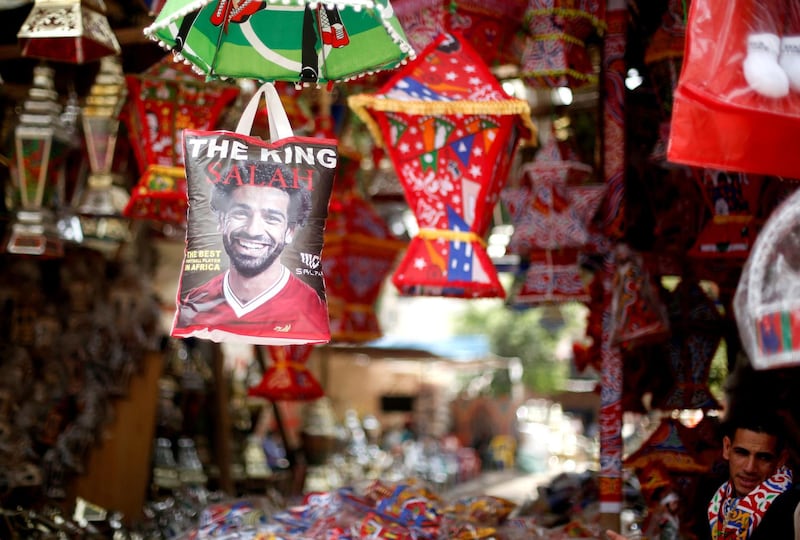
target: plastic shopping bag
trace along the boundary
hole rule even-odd
[[[800,3],[792,0],[693,0],[689,14],[684,62],[675,93],[667,158],[672,162],[707,168],[799,178],[800,174],[800,153],[796,135],[800,132]]]

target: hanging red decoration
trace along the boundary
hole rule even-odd
[[[691,257],[702,259],[725,259],[737,261],[737,267],[746,259],[761,226],[761,220],[757,218],[759,196],[763,183],[763,176],[741,173],[731,173],[710,169],[696,169],[698,181],[705,195],[707,205],[713,216],[703,227],[695,243],[689,251]]]
[[[664,410],[687,409],[721,409],[720,404],[712,394],[708,385],[708,378],[712,360],[721,340],[722,332],[722,317],[714,303],[696,281],[683,279],[671,294],[668,306],[671,330],[671,335],[666,345],[672,383],[664,395],[654,397],[653,407]]]
[[[443,32],[459,32],[476,51],[487,65],[492,66],[517,63],[513,53],[512,42],[515,33],[524,31],[523,20],[528,0],[394,0],[392,5],[411,45],[418,51],[423,50]]]
[[[512,303],[518,306],[530,306],[545,303],[574,301],[589,302],[589,293],[581,278],[578,257],[581,251],[597,252],[604,240],[591,229],[591,220],[599,207],[606,186],[588,184],[592,173],[591,167],[573,159],[564,159],[558,144],[552,136],[538,153],[535,160],[523,167],[521,180],[513,187],[506,187],[500,195],[509,212],[515,229],[508,247],[510,251],[527,260],[528,265],[521,287],[513,294]]]
[[[520,137],[532,137],[536,131],[530,119],[530,108],[526,101],[510,98],[471,46],[456,33],[441,35],[412,62],[397,72],[376,95],[349,96],[349,105],[367,125],[379,145],[386,147],[405,192],[406,199],[417,220],[419,232],[412,240],[392,279],[401,294],[458,297],[504,297],[505,293],[485,248],[483,238],[490,224],[492,211],[498,200]]]
[[[186,223],[187,195],[182,148],[182,130],[187,129],[209,130],[214,128],[223,110],[239,94],[236,86],[206,83],[186,65],[174,62],[169,55],[140,75],[127,75],[126,80],[130,96],[127,109],[123,115],[130,140],[134,142],[134,151],[141,175],[123,212],[128,218],[152,220],[182,226]]]
[[[519,74],[530,85],[536,87],[566,87],[576,88],[596,83],[597,78],[585,44],[586,40],[594,33],[602,34],[605,28],[605,17],[606,3],[598,0],[529,0],[524,16],[526,27],[525,31],[516,33],[513,46],[519,66]]]
[[[395,239],[385,222],[370,203],[362,197],[356,188],[355,177],[361,162],[356,155],[344,159],[345,151],[340,154],[340,168],[337,174],[337,181],[331,197],[324,239],[325,255],[323,262],[332,341],[365,342],[381,337],[382,333],[374,307],[386,277],[394,266],[398,253],[406,246],[405,242]]]
[[[611,307],[613,329],[612,334],[612,342],[623,348],[631,348],[648,343],[662,342],[668,338],[670,329],[667,311],[658,293],[658,288],[644,265],[642,256],[621,243],[617,248],[617,268],[614,277]]]
[[[261,397],[271,401],[300,401],[313,400],[324,396],[324,391],[319,383],[308,369],[306,364],[314,348],[315,344],[298,344],[300,345],[267,346],[272,363],[265,371],[259,384],[247,390],[249,396]]]
[[[708,471],[707,467],[696,460],[690,449],[682,438],[683,430],[678,420],[668,417],[664,417],[648,439],[633,453],[626,458],[623,463],[626,467],[643,469],[652,463],[661,463],[670,473],[703,473]]]

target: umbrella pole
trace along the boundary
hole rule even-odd
[[[272,411],[281,441],[284,447],[289,465],[289,471],[292,479],[291,496],[296,492],[297,454],[297,450],[290,447],[290,445],[282,414],[276,401],[270,400]],[[266,371],[267,365],[264,352],[262,346],[254,345],[255,355],[257,361],[261,369],[262,373]],[[302,483],[299,488],[302,490]]]

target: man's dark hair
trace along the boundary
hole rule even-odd
[[[289,195],[288,220],[290,228],[303,227],[307,224],[312,208],[312,198],[311,191],[303,186],[296,188],[282,185],[278,182],[271,183],[269,182],[278,168],[282,169],[283,177],[290,182],[292,178],[292,172],[285,167],[277,164],[258,162],[255,169],[255,184],[259,187],[278,189],[285,192]],[[236,183],[226,183],[219,182],[212,186],[210,196],[210,208],[216,213],[228,211],[230,203],[230,197],[233,191],[239,187]]]
[[[723,434],[733,439],[737,429],[742,429],[758,433],[770,435],[776,437],[776,450],[780,451],[784,448],[786,441],[786,436],[785,427],[782,418],[774,411],[761,411],[754,409],[730,414],[723,424]]]

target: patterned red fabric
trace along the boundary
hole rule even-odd
[[[323,396],[324,391],[307,367],[306,364],[314,348],[314,344],[300,344],[302,345],[267,346],[273,363],[265,371],[259,384],[248,389],[248,395],[260,397],[273,401],[296,401],[313,400]]]
[[[605,2],[598,0],[529,0],[525,15],[527,27],[525,32],[516,34],[512,46],[519,66],[520,74],[533,87],[554,87],[567,86],[575,88],[595,83],[597,79],[590,59],[585,46],[585,41],[593,32],[602,31],[605,25]]]
[[[171,54],[140,75],[126,75],[129,97],[127,106],[122,117],[127,127],[141,176],[123,213],[126,217],[152,220],[181,225],[186,223],[187,196],[182,149],[182,133],[184,129],[213,129],[224,109],[238,94],[238,88],[230,85],[208,84],[187,66],[173,61]]]
[[[624,460],[624,466],[632,468],[644,468],[651,463],[660,461],[669,472],[696,473],[707,472],[707,467],[697,461],[682,439],[678,420],[668,417],[664,417],[648,439],[633,453]]]
[[[518,32],[524,31],[523,23],[527,0],[459,0],[455,3],[451,0],[394,0],[392,5],[409,41],[417,52],[423,50],[443,32],[453,31],[458,32],[465,37],[488,66],[517,63],[511,46],[513,36]]]
[[[757,217],[759,206],[759,196],[764,180],[762,176],[742,173],[730,173],[709,169],[697,169],[697,179],[705,194],[707,205],[713,215],[705,225],[695,243],[689,251],[690,256],[696,258],[731,259],[738,267],[748,255],[762,224],[762,220]]]
[[[402,294],[459,297],[504,297],[505,293],[482,240],[491,222],[491,215],[506,179],[519,138],[524,131],[534,132],[526,102],[510,98],[471,46],[458,34],[441,36],[393,77],[375,96],[350,96],[349,105],[370,125],[374,138],[384,142],[404,190],[407,202],[414,213],[420,230],[412,240],[391,280]]]
[[[666,309],[658,293],[658,288],[644,266],[641,255],[625,248],[624,255],[619,255],[622,251],[618,250],[618,263],[614,279],[611,311],[613,318],[614,329],[612,335],[612,341],[623,348],[631,348],[643,344],[664,341],[669,335],[669,322]]]
[[[374,308],[385,278],[391,271],[401,250],[405,247],[405,243],[394,238],[387,225],[370,203],[355,190],[351,174],[343,170],[336,178],[351,186],[332,192],[324,239],[324,258],[322,262],[329,311],[332,341],[363,342],[379,338],[382,333]]]

